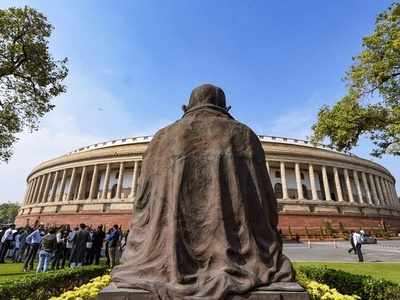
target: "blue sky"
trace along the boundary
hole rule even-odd
[[[69,57],[68,92],[54,100],[57,107],[42,120],[40,131],[23,135],[15,148],[15,155],[7,165],[0,165],[0,185],[10,187],[2,190],[0,201],[19,201],[24,193],[26,176],[36,164],[87,144],[121,137],[150,134],[181,116],[181,105],[186,102],[192,89],[202,83],[212,83],[224,88],[234,116],[251,127],[259,134],[306,138],[320,106],[333,103],[345,94],[344,74],[361,48],[361,38],[373,30],[376,15],[388,7],[392,1],[361,0],[313,1],[80,1],[15,1],[1,0],[0,8],[27,4],[43,12],[55,27],[50,46],[55,57]],[[386,167],[400,180],[400,161],[392,156],[377,161]],[[364,140],[353,152],[367,159],[371,146]]]

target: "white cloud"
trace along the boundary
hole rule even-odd
[[[305,110],[303,111],[289,111],[273,120],[267,126],[269,135],[281,136],[302,139],[306,139],[311,133],[311,127],[313,118],[315,114],[312,110]]]

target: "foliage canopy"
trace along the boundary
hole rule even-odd
[[[0,224],[9,224],[14,222],[17,215],[20,207],[18,204],[12,203],[2,203],[4,204],[0,204]]]
[[[400,3],[395,3],[384,12],[378,15],[374,32],[369,36],[363,38],[362,51],[359,55],[353,58],[354,63],[346,74],[345,79],[348,85],[347,94],[332,107],[324,106],[319,110],[317,122],[312,127],[313,131],[312,142],[319,142],[325,138],[329,138],[332,146],[334,146],[339,150],[349,150],[356,145],[361,135],[367,134],[375,145],[371,154],[378,157],[384,154],[400,155]]]
[[[40,119],[55,106],[50,102],[51,98],[65,92],[66,87],[62,83],[68,73],[66,65],[67,59],[57,60],[50,55],[48,43],[53,29],[52,25],[48,23],[47,18],[39,12],[29,7],[22,8],[11,8],[0,11],[0,161],[8,161],[12,154],[12,146],[17,140],[17,134],[25,129],[36,130]]]

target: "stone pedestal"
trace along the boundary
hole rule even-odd
[[[301,286],[296,283],[274,283],[269,286],[260,288],[252,292],[241,295],[229,295],[225,297],[225,300],[308,300],[310,299],[308,295]],[[159,300],[153,294],[147,291],[136,289],[117,288],[115,285],[111,284],[109,286],[102,290],[96,299],[99,300]]]

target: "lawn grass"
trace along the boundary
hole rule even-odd
[[[356,274],[365,275],[369,275],[375,278],[380,279],[384,279],[400,284],[400,263],[384,263],[378,262],[370,263],[372,262],[364,263],[346,263],[324,262],[293,262],[294,267],[305,266],[314,266],[325,267],[333,269],[342,270],[349,273]]]
[[[375,278],[384,279],[400,284],[400,263],[345,263],[323,262],[293,262],[295,268],[302,266],[315,266],[326,267],[334,269],[341,270],[354,274],[369,275]],[[8,263],[4,264],[0,264],[0,282],[5,280],[14,279],[28,274],[32,275],[36,273],[34,272],[26,273],[22,271],[23,267],[23,263]]]
[[[8,263],[8,262],[4,264],[0,264],[0,282],[6,280],[13,279],[29,274],[31,275],[36,273],[32,271],[30,272],[23,272],[23,263]]]

